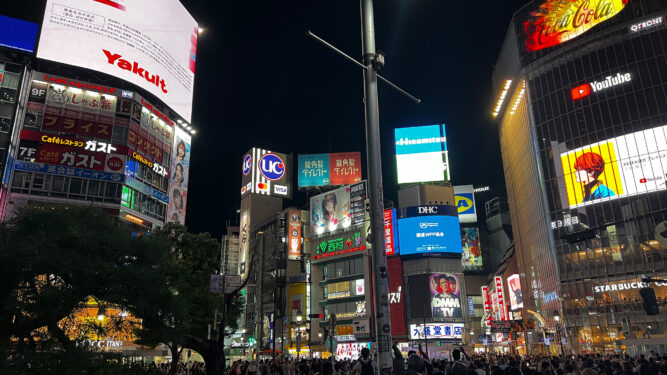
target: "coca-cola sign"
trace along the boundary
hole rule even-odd
[[[554,46],[575,38],[586,32],[596,25],[613,17],[621,11],[630,0],[547,0],[539,6],[538,10],[531,13],[531,19],[524,22],[524,29],[526,36],[526,50],[535,51]]]

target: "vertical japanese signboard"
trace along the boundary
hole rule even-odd
[[[397,238],[397,224],[396,209],[392,208],[384,211],[384,223],[385,233],[386,255],[395,255],[399,254],[399,248]]]
[[[489,291],[487,286],[482,286],[481,291],[482,295],[484,312],[485,314],[489,314],[487,317],[486,322],[486,327],[490,326],[491,322],[491,314],[490,316],[491,310],[492,312],[491,301],[489,295]]]
[[[391,326],[391,331],[392,335],[406,335],[406,324],[404,304],[403,293],[403,275],[402,262],[399,257],[392,257],[387,259],[388,279],[389,297]]]
[[[289,229],[288,260],[299,260],[301,257],[301,241],[302,229],[301,212],[297,210],[289,211]]]
[[[504,298],[502,278],[501,276],[496,276],[494,277],[496,291],[498,307],[500,319],[501,321],[507,320],[507,315]]]

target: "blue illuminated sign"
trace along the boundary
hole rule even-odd
[[[425,255],[442,256],[448,254],[462,254],[462,246],[460,232],[460,226],[456,208],[452,206],[436,205],[422,206],[408,207],[401,209],[401,217],[398,221],[399,242],[401,255]]]
[[[122,174],[76,168],[52,165],[41,163],[34,163],[17,160],[14,164],[14,170],[54,174],[67,176],[115,182],[124,182],[126,177]]]
[[[0,46],[14,49],[30,53],[34,52],[34,48],[37,35],[38,28],[37,24],[0,15]]]
[[[329,154],[310,154],[306,155],[298,155],[298,187],[321,186],[326,186],[330,185],[330,158]]]

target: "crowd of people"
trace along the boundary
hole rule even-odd
[[[468,356],[463,349],[456,349],[451,352],[451,360],[430,359],[420,346],[418,351],[412,350],[405,357],[395,344],[393,350],[393,367],[392,374],[399,375],[667,375],[667,355],[661,356],[653,352],[633,357],[626,355],[570,355],[563,357],[548,356],[544,355],[534,356],[493,355],[489,354]],[[334,361],[315,359],[306,359],[296,360],[285,358],[254,361],[236,361],[227,367],[225,375],[381,375],[378,365],[372,358],[369,349],[363,348],[359,360],[340,360]]]

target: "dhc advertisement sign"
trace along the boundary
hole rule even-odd
[[[460,234],[460,227],[456,207],[443,205],[403,207],[398,221],[399,243],[402,255],[449,256],[459,256],[462,252],[462,246]]]

